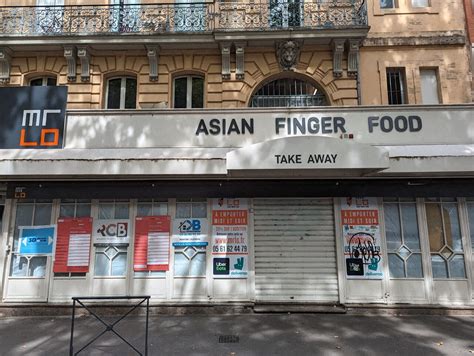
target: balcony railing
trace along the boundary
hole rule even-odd
[[[50,36],[73,35],[143,34],[178,33],[207,33],[215,31],[242,31],[294,29],[340,29],[367,26],[367,20],[365,0],[318,0],[310,2],[300,2],[296,0],[271,0],[255,2],[230,2],[170,4],[112,5],[54,6],[29,6],[0,7],[0,36]]]

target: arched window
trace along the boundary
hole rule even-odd
[[[270,82],[262,86],[252,97],[250,104],[251,107],[295,107],[318,106],[323,106],[327,105],[327,100],[325,95],[321,89],[311,83],[295,78],[282,78]]]
[[[187,76],[182,76],[174,78],[174,91],[173,100],[174,108],[204,108],[204,78],[200,76],[189,75]]]
[[[117,77],[107,80],[106,106],[107,109],[136,109],[137,83],[136,78],[130,77]]]
[[[29,83],[30,86],[55,86],[57,85],[57,81],[56,77],[48,76],[45,76],[41,77],[37,77],[30,80]]]

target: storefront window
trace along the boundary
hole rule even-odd
[[[126,272],[127,258],[127,246],[120,246],[109,245],[105,246],[96,246],[95,263],[95,276],[125,276]]]
[[[94,276],[125,276],[127,269],[127,259],[128,245],[118,244],[99,244],[95,246]],[[98,207],[98,219],[129,219],[129,201],[100,201]]]
[[[19,227],[24,226],[30,226],[51,225],[51,220],[52,202],[48,200],[29,200],[17,203],[14,234],[13,247],[10,270],[10,276],[17,277],[44,277],[46,273],[47,256],[29,255],[19,255],[19,234],[20,232]]]
[[[166,199],[150,199],[146,200],[138,200],[137,205],[137,216],[163,216],[168,215],[168,203]],[[166,272],[164,271],[134,271],[134,277],[166,277]]]
[[[187,200],[177,200],[176,207],[176,218],[207,218],[207,201],[204,199],[189,199]]]
[[[467,204],[468,216],[469,222],[469,226],[471,245],[474,252],[474,198],[470,198],[472,199],[468,199]]]
[[[155,200],[151,199],[149,200],[139,200],[137,203],[137,216],[164,216],[168,214],[168,205],[167,200]]]
[[[91,200],[71,199],[62,199],[60,203],[60,209],[59,218],[74,218],[91,217]],[[83,272],[55,272],[53,277],[83,277],[87,274]]]
[[[435,279],[446,278],[466,278],[463,248],[458,211],[458,204],[455,199],[451,198],[447,199],[433,199],[426,200],[426,210],[428,230],[433,276]]]
[[[384,199],[384,213],[387,247],[389,263],[389,269],[391,278],[423,278],[422,257],[415,200]]]
[[[206,275],[206,246],[199,246],[175,246],[174,259],[174,275],[178,277],[201,277]],[[207,217],[207,199],[178,199],[176,205],[176,218],[191,218],[198,219]]]
[[[206,272],[206,246],[181,246],[179,247],[175,247],[175,261],[174,266],[175,276],[181,277],[200,276],[205,276]]]
[[[83,200],[67,199],[65,200],[61,200],[60,211],[60,218],[72,218],[91,217],[91,204],[90,200]]]

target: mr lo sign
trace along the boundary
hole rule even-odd
[[[63,148],[63,140],[64,122],[67,98],[67,87],[63,86],[59,87],[51,86],[34,86],[32,87],[14,87],[0,88],[0,106],[1,110],[0,131],[0,149],[6,149],[31,148],[36,149]]]

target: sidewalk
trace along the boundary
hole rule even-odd
[[[474,355],[474,316],[391,316],[323,314],[249,314],[245,315],[214,315],[150,316],[149,355],[181,355],[192,356],[225,355],[230,356],[253,355],[288,355],[292,356],[309,355],[418,355]],[[69,355],[70,317],[14,317],[0,319],[0,355]],[[108,333],[79,355],[135,355],[115,335]],[[121,321],[117,330],[143,351],[145,317],[133,316]],[[86,316],[76,318],[75,351],[105,328],[92,317]],[[226,344],[221,341],[238,341]]]

